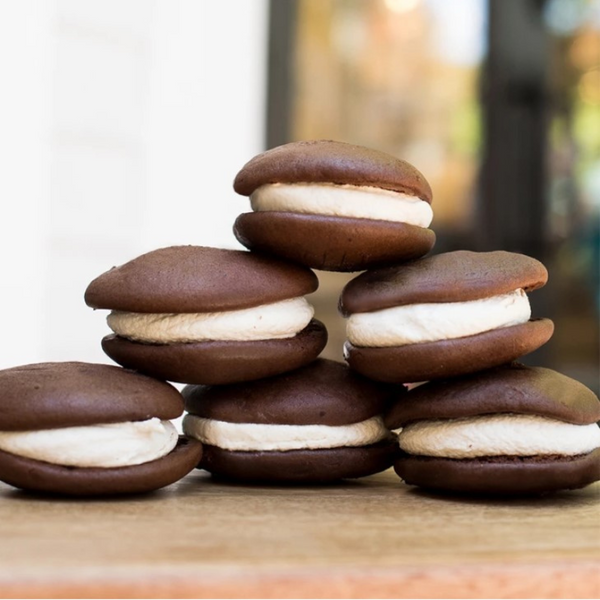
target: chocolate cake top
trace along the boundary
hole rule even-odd
[[[0,429],[6,431],[37,430],[120,422],[147,420],[154,417],[166,420],[177,418],[183,411],[183,401],[180,393],[167,383],[114,366],[79,362],[34,363],[0,371]]]
[[[513,291],[519,288],[529,292],[546,284],[548,275],[545,266],[535,259],[521,254],[503,251],[485,252],[461,251],[433,255],[396,266],[367,271],[350,281],[344,288],[340,297],[339,311],[346,315],[362,312],[369,312],[402,305],[425,303],[460,302],[480,299]]]
[[[542,416],[579,425],[592,424],[600,419],[600,402],[594,393],[581,383],[555,371],[546,368],[526,366],[516,363],[451,379],[434,381],[415,388],[396,402],[388,412],[385,419],[387,426],[394,429],[415,421],[442,419],[455,419],[489,414],[510,413]]]
[[[319,359],[304,367],[278,376],[241,384],[221,386],[187,386],[183,391],[186,411],[199,417],[236,423],[279,424],[299,425],[318,424],[333,426],[356,423],[383,413],[393,398],[406,392],[403,386],[392,386],[375,382],[355,373],[343,364],[325,359]]]
[[[197,246],[176,246],[156,250],[140,256],[99,276],[90,283],[85,293],[85,301],[90,307],[144,313],[186,313],[224,311],[247,308],[305,295],[316,290],[318,286],[317,277],[310,269],[278,259],[244,251]]]
[[[268,183],[327,183],[377,187],[419,197],[430,204],[432,200],[432,191],[424,176],[410,164],[385,152],[346,143],[328,140],[314,140],[289,143],[269,150],[254,157],[239,171],[234,182],[234,188],[237,193],[248,196],[259,187]]]

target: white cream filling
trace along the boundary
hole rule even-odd
[[[278,211],[391,221],[405,223],[425,228],[429,226],[433,218],[433,212],[429,203],[415,196],[370,186],[341,185],[324,183],[306,183],[286,184],[276,183],[263,185],[253,192],[250,197],[252,209],[256,211]]]
[[[384,439],[389,433],[385,427],[381,417],[377,416],[361,422],[342,426],[310,425],[282,425],[243,423],[233,423],[203,418],[188,414],[183,419],[183,430],[185,434],[209,445],[232,451],[287,451],[292,450],[363,446],[376,443]]]
[[[107,318],[108,325],[117,335],[136,341],[155,343],[175,343],[198,342],[213,340],[246,341],[285,338],[292,337],[305,328],[314,316],[314,309],[303,296],[269,304],[245,309],[210,313],[154,314],[112,311]]]
[[[410,454],[445,458],[464,459],[489,456],[526,456],[553,455],[572,456],[589,453],[600,446],[600,429],[596,424],[584,425],[577,425],[539,416],[510,414],[498,414],[451,420],[435,420],[414,422],[403,428],[399,435],[399,444],[401,449]]]
[[[356,346],[369,347],[388,347],[458,338],[464,337],[525,322],[530,319],[531,311],[528,297],[522,289],[518,289],[513,292],[472,301],[444,303],[429,303],[401,306],[365,313],[355,313],[348,318],[346,328],[348,340]]]
[[[42,430],[18,431],[0,431],[0,450],[22,457],[63,466],[112,468],[137,465],[158,459],[170,453],[177,444],[178,434],[172,423],[155,418],[143,421],[115,423]]]

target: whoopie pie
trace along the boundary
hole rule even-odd
[[[297,368],[315,359],[327,343],[327,333],[323,324],[313,318],[314,310],[303,296],[316,290],[319,283],[314,273],[307,268],[249,252],[196,246],[177,246],[152,251],[101,275],[90,283],[85,293],[85,302],[92,307],[112,310],[106,321],[114,333],[102,339],[102,346],[107,355],[122,366],[162,379],[184,383],[207,384],[223,384],[262,378]]]
[[[594,393],[579,382],[549,369],[538,367],[528,367],[514,363],[483,372],[427,383],[412,390],[394,404],[386,416],[386,424],[393,429],[400,428],[399,445],[402,453],[395,462],[395,470],[406,483],[436,490],[456,492],[511,495],[518,494],[535,494],[582,487],[600,479],[600,429],[596,423],[600,418],[600,403]]]
[[[325,359],[319,359],[305,367],[275,377],[247,383],[224,386],[188,386],[182,391],[188,413],[184,418],[183,429],[186,434],[203,442],[204,452],[200,467],[219,477],[240,481],[295,483],[318,483],[365,476],[390,467],[397,452],[397,438],[383,426],[382,415],[393,397],[405,390],[371,381],[349,370],[346,365]]]
[[[429,227],[433,216],[431,208],[432,194],[430,186],[421,173],[409,163],[380,151],[336,141],[319,140],[290,143],[267,151],[251,159],[236,176],[233,186],[236,192],[250,197],[253,212],[240,215],[234,224],[234,234],[247,248],[283,257],[312,268],[334,271],[356,271],[413,259],[424,255],[434,246],[435,235]]]
[[[193,469],[201,458],[201,443],[178,435],[170,421],[183,413],[183,401],[179,392],[169,384],[113,366],[75,362],[33,364],[0,371],[0,480],[26,490],[66,495],[82,496],[128,494],[152,491],[177,481]]]
[[[457,251],[427,257],[397,266],[364,272],[345,286],[340,298],[340,311],[347,319],[344,355],[351,368],[373,379],[390,382],[417,382],[474,372],[506,363],[531,352],[547,342],[553,332],[553,322],[548,319],[531,319],[531,307],[526,293],[543,286],[547,280],[547,271],[539,261],[524,255],[502,251],[480,253],[467,251]]]

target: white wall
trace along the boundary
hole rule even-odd
[[[83,304],[83,292],[93,277],[146,251],[167,245],[190,244],[239,247],[230,229],[237,214],[247,209],[247,201],[232,191],[232,179],[244,163],[262,149],[267,27],[266,0],[0,0],[0,200],[3,211],[0,245],[2,272],[0,279],[0,368],[26,363],[53,360],[79,360],[110,362],[100,349],[100,338],[108,332],[102,312],[95,313]]]

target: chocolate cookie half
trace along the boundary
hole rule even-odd
[[[225,384],[267,377],[300,367],[314,360],[327,343],[327,333],[323,324],[313,318],[314,310],[303,296],[316,290],[318,281],[314,273],[303,267],[248,252],[195,246],[181,246],[155,250],[105,273],[90,283],[85,294],[86,303],[94,308],[113,309],[107,320],[115,335],[106,336],[101,343],[104,351],[119,364],[161,379],[192,384]]]
[[[600,403],[594,393],[578,382],[549,369],[523,366],[516,363],[450,380],[431,382],[416,388],[398,401],[386,415],[385,422],[391,429],[402,428],[399,434],[399,444],[402,454],[395,463],[395,470],[406,483],[442,491],[512,495],[535,494],[582,487],[600,479],[600,430],[596,423],[600,418]]]
[[[431,208],[432,193],[429,185],[421,173],[411,165],[386,153],[354,145],[333,141],[319,140],[290,143],[270,150],[251,159],[236,176],[233,189],[240,194],[250,196],[253,212],[240,215],[234,224],[234,232],[239,241],[250,249],[276,255],[313,268],[334,271],[356,271],[400,262],[423,256],[434,246],[435,234],[429,228],[433,215]]]
[[[340,297],[340,310],[347,319],[347,342],[345,346],[345,357],[351,367],[366,376],[381,381],[406,383],[436,379],[474,372],[510,362],[540,347],[553,335],[553,322],[548,319],[531,320],[531,311],[527,293],[544,285],[547,280],[547,271],[539,261],[523,255],[501,251],[485,253],[458,251],[423,258],[403,265],[365,272],[347,284]]]
[[[383,425],[382,414],[395,395],[404,392],[404,388],[375,383],[350,371],[345,365],[324,359],[319,359],[301,369],[275,377],[243,384],[224,386],[187,386],[183,391],[187,412],[182,425],[186,434],[203,442],[205,452],[199,466],[220,477],[241,481],[296,483],[320,483],[365,476],[390,467],[398,451],[395,437]]]
[[[169,384],[113,366],[73,362],[32,364],[0,371],[0,411],[1,419],[0,442],[0,480],[26,490],[76,496],[112,495],[150,492],[175,482],[192,470],[201,458],[202,448],[200,442],[179,436],[170,421],[183,413],[183,401],[178,391]]]

